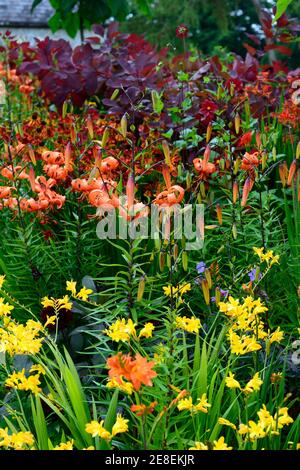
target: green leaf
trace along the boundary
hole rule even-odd
[[[286,10],[289,5],[293,0],[278,0],[276,6],[276,11],[275,20],[277,20],[284,14]]]
[[[43,1],[41,0],[34,0],[31,7],[31,13],[33,13],[33,12],[38,5]]]
[[[60,29],[61,25],[61,18],[59,13],[57,12],[49,19],[48,24],[52,32],[54,33]]]
[[[80,22],[78,13],[74,13],[69,13],[62,22],[63,27],[71,38],[75,38],[78,31],[80,27]]]

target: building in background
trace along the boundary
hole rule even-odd
[[[62,30],[55,33],[52,33],[47,23],[50,18],[53,14],[53,10],[48,0],[43,0],[31,15],[31,10],[32,0],[0,0],[0,32],[2,33],[8,30],[10,31],[21,40],[27,40],[34,43],[34,38],[38,38],[41,39],[47,36],[54,38],[64,38],[70,40],[66,32]],[[70,41],[74,44],[80,43],[80,36]]]

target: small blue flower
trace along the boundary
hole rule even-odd
[[[252,270],[248,272],[248,274],[250,281],[255,281],[257,273],[257,268],[253,268]],[[259,278],[258,276],[259,280],[262,276],[261,273],[259,273]]]
[[[199,274],[204,273],[205,269],[206,269],[206,265],[205,262],[202,261],[200,262],[196,265],[196,269],[198,273]]]

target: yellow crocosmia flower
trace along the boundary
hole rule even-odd
[[[300,443],[297,443],[296,448],[296,450],[300,450]]]
[[[117,418],[115,424],[113,425],[112,432],[112,436],[114,436],[120,433],[123,433],[128,431],[128,424],[126,424],[130,421],[128,419],[124,419],[121,414],[117,414]]]
[[[288,409],[287,407],[283,407],[279,409],[278,414],[278,419],[277,417],[277,413],[274,418],[275,420],[278,424],[278,428],[281,429],[284,425],[288,425],[292,423],[293,423],[294,420],[288,414]]]
[[[200,411],[204,413],[208,413],[208,408],[211,407],[211,404],[208,403],[206,393],[204,393],[201,398],[198,398],[198,401],[199,403],[193,407],[193,411]]]
[[[258,440],[256,439],[264,438],[266,435],[266,433],[260,422],[258,423],[253,422],[252,420],[248,422],[249,432],[249,434],[248,432],[251,441]]]
[[[28,354],[33,355],[39,352],[44,338],[40,338],[38,337],[43,327],[40,323],[32,320],[28,320],[25,325],[16,323],[10,319],[5,318],[6,322],[4,320],[4,328],[0,328],[0,352],[7,352],[11,356],[18,354]]]
[[[10,312],[15,308],[7,303],[5,303],[3,298],[0,298],[0,317],[3,316],[3,317],[6,316],[10,315]]]
[[[193,408],[193,406],[192,397],[187,397],[189,398],[186,398],[179,400],[177,407],[179,411],[186,410],[192,410]]]
[[[267,409],[265,404],[264,406],[257,412],[257,414],[259,418],[259,424],[262,428],[268,432],[271,430],[277,429],[276,428],[276,422],[273,417]]]
[[[163,289],[164,293],[167,297],[171,297],[172,293],[174,296],[175,288],[170,285],[167,286],[164,286]]]
[[[236,388],[241,389],[240,383],[233,377],[236,375],[231,372],[230,371],[228,377],[226,377],[225,382],[227,387],[230,388]]]
[[[194,333],[198,333],[201,326],[200,320],[195,317],[188,318],[185,316],[181,317],[177,316],[175,320],[177,328],[182,329],[188,332]]]
[[[110,432],[105,429],[103,425],[104,421],[103,420],[99,423],[100,422],[94,420],[86,424],[85,431],[90,434],[94,437],[98,436],[107,441],[111,440],[111,436]]]
[[[19,390],[30,391],[35,394],[38,394],[41,390],[42,389],[38,386],[40,385],[39,374],[35,375],[31,375],[28,377],[25,376],[25,371],[24,369],[20,372],[14,372],[8,376],[8,377],[5,382],[6,387],[11,388],[13,388]]]
[[[34,437],[33,436],[30,432],[27,431],[23,432],[25,431],[22,432],[14,433],[9,436],[8,435],[9,441],[9,445],[7,446],[16,450],[21,450],[25,447],[33,445],[34,441]],[[0,448],[1,446],[1,441],[0,443]]]
[[[153,323],[149,322],[147,323],[146,323],[144,327],[141,329],[139,334],[139,338],[143,337],[147,338],[151,338],[152,337],[152,333],[155,327],[154,327]]]
[[[108,381],[107,386],[110,389],[116,388],[130,395],[132,394],[134,390],[133,386],[131,382],[125,382],[122,377],[120,377],[118,382],[116,378],[112,378]]]
[[[71,310],[72,308],[72,304],[69,300],[69,298],[67,295],[60,299],[56,299],[57,306],[58,310],[62,309]]]
[[[88,296],[94,292],[92,290],[85,287],[83,287],[78,293],[76,297],[84,301],[86,301],[88,300]]]
[[[258,391],[263,383],[259,376],[259,373],[255,373],[254,377],[247,383],[243,390],[246,393],[251,393],[255,391]]]
[[[66,284],[66,290],[71,292],[72,296],[76,297],[76,285],[77,285],[76,281],[67,281]]]
[[[196,441],[194,445],[194,447],[190,447],[189,450],[208,450],[208,446],[201,442],[197,441]]]
[[[129,341],[131,336],[136,336],[136,332],[135,328],[136,324],[135,325],[131,319],[130,320],[129,318],[127,322],[124,318],[120,320],[118,320],[109,327],[109,329],[104,330],[104,333],[108,335],[112,340],[117,342],[122,341],[126,342]]]
[[[216,440],[214,441],[213,446],[213,450],[232,450],[233,448],[228,446],[225,442],[225,440],[223,436]]]
[[[271,335],[269,337],[270,344],[274,343],[272,342],[276,342],[280,343],[282,340],[284,336],[284,333],[281,329],[280,331],[280,327],[278,327],[275,332],[271,333]]]
[[[239,425],[238,434],[245,435],[243,434],[248,434],[249,432],[249,427],[246,425],[242,423]]]
[[[66,450],[68,451],[73,450],[74,439],[73,441],[73,439],[65,443],[61,443],[57,446],[53,448],[53,450],[58,451],[62,451]]]
[[[55,308],[54,307],[54,300],[52,299],[47,298],[49,297],[45,297],[43,298],[41,303],[44,308],[51,307]]]
[[[39,364],[37,364],[33,365],[30,369],[30,374],[34,372],[38,372],[36,373],[44,375],[46,374],[46,372],[43,366]]]
[[[257,254],[260,259],[261,261],[262,259],[262,258],[264,255],[264,250],[263,246],[262,248],[253,247],[253,250],[255,254]]]
[[[49,325],[55,325],[56,323],[57,317],[56,315],[52,315],[51,317],[47,316],[47,319],[44,325],[44,329],[45,328]]]
[[[95,447],[93,446],[89,446],[88,448],[84,448],[83,450],[88,451],[94,451],[95,449]]]
[[[179,295],[181,296],[185,294],[187,292],[191,290],[191,283],[187,283],[187,284],[180,285],[178,291],[179,291]]]
[[[235,430],[236,430],[236,428],[235,424],[232,423],[228,420],[222,417],[221,416],[218,420],[218,423],[222,425],[224,425],[230,427]]]
[[[5,276],[4,275],[0,275],[0,289],[1,289],[5,280]]]
[[[270,266],[271,266],[276,263],[279,264],[279,255],[275,255],[275,257],[274,255],[270,262]]]

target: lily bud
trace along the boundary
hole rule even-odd
[[[143,298],[143,296],[145,288],[145,275],[141,276],[138,287],[137,297],[137,301],[141,301]]]
[[[223,171],[225,167],[225,162],[223,158],[219,160],[219,168]]]
[[[103,134],[101,144],[102,148],[105,148],[106,145],[109,137],[109,128],[106,127]]]
[[[115,100],[119,94],[119,89],[115,89],[110,98],[110,100]]]
[[[201,182],[200,185],[200,191],[202,198],[205,198],[206,197],[205,186],[203,182]]]
[[[205,277],[207,281],[208,287],[210,290],[212,286],[212,282],[210,270],[207,267],[204,272]]]
[[[211,152],[211,149],[209,145],[207,145],[205,150],[204,155],[203,161],[207,163],[209,160]]]
[[[177,260],[178,256],[178,250],[179,252],[178,245],[176,242],[173,247],[173,256],[174,260]]]
[[[292,181],[294,176],[296,172],[297,166],[297,162],[295,158],[291,164],[288,175],[287,184],[289,187],[292,183]]]
[[[238,198],[239,192],[238,184],[237,181],[234,181],[232,191],[232,196],[233,204],[236,204]]]
[[[277,153],[275,145],[272,149],[272,153],[273,161],[275,162],[276,161]]]
[[[263,171],[266,167],[267,159],[267,154],[266,152],[262,152],[262,169]]]
[[[241,206],[242,207],[244,207],[246,205],[249,194],[253,186],[254,182],[250,177],[248,177],[245,182],[244,184],[242,197]]]
[[[183,251],[182,254],[182,262],[183,270],[186,271],[188,270],[188,256],[187,251]]]
[[[86,123],[89,135],[92,140],[94,136],[94,134],[93,123],[90,115],[89,114],[86,120]]]
[[[299,141],[296,148],[296,159],[298,159],[300,155],[300,141]]]
[[[285,188],[287,183],[288,175],[288,169],[286,161],[285,161],[279,165],[279,174],[280,178],[283,188]]]
[[[36,160],[34,151],[31,145],[28,145],[28,151],[30,159],[35,167],[36,164]]]
[[[219,203],[217,203],[216,206],[216,210],[217,218],[220,226],[221,224],[222,226],[222,209]]]
[[[205,279],[204,278],[201,282],[202,291],[204,296],[204,298],[206,305],[209,305],[210,303],[210,293],[207,280]]]
[[[209,123],[207,127],[206,134],[206,142],[207,144],[210,140],[212,132],[212,125]]]
[[[126,138],[127,134],[127,119],[126,114],[124,114],[121,120],[121,133],[124,138]]]
[[[257,132],[255,136],[256,140],[257,147],[261,147],[262,143],[261,142],[261,137],[259,132]]]
[[[77,139],[77,133],[74,125],[71,125],[70,131],[70,135],[71,141],[74,145],[75,144]]]
[[[221,298],[220,288],[218,287],[216,287],[215,292],[215,301],[217,306],[219,305]]]
[[[169,166],[171,166],[170,151],[168,143],[166,140],[163,140],[162,145],[162,147],[166,163]]]
[[[236,175],[238,172],[240,167],[241,161],[242,160],[238,157],[234,163],[233,170],[234,175]]]
[[[237,227],[235,221],[232,226],[232,234],[235,241],[237,238]]]
[[[239,114],[237,113],[235,116],[235,121],[234,119],[235,126],[235,130],[236,134],[239,134],[240,128],[240,124],[241,122]]]
[[[159,256],[159,266],[161,273],[164,269],[165,263],[165,253],[164,251],[160,251]]]

